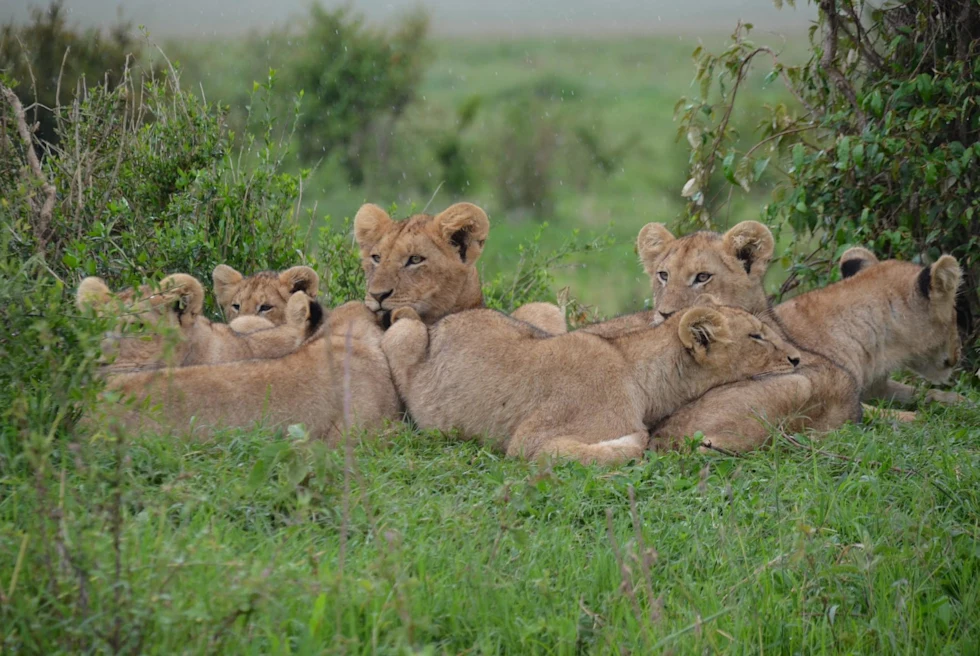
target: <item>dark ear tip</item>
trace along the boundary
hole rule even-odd
[[[863,269],[863,261],[856,258],[842,262],[840,266],[840,270],[843,278],[848,278],[853,276]]]
[[[923,297],[928,299],[930,296],[931,282],[931,267],[926,266],[922,268],[917,278],[918,288]]]
[[[309,318],[308,322],[311,329],[319,327],[324,317],[324,313],[322,305],[317,301],[312,298],[309,307]]]

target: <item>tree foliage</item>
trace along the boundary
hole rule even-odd
[[[739,25],[728,48],[719,55],[695,50],[700,99],[680,103],[681,131],[691,143],[691,176],[683,192],[688,198],[692,225],[714,226],[719,212],[734,190],[747,190],[774,171],[779,182],[763,215],[772,227],[792,229],[796,237],[792,271],[781,291],[829,280],[835,259],[849,245],[862,244],[883,256],[930,263],[942,253],[954,254],[965,270],[962,315],[980,310],[977,292],[980,279],[980,162],[980,57],[980,4],[973,0],[918,0],[880,5],[860,0],[819,0],[817,21],[810,30],[811,56],[802,66],[785,65],[778,52],[748,40],[750,25]],[[738,148],[730,122],[738,101],[738,92],[752,64],[761,57],[772,65],[767,80],[778,80],[792,92],[796,102],[771,106],[757,138],[748,148]],[[720,188],[714,176],[720,169],[727,189]]]
[[[363,157],[373,130],[380,125],[390,133],[392,125],[402,114],[414,96],[429,56],[426,38],[429,24],[425,13],[409,14],[391,33],[366,27],[363,19],[345,7],[329,10],[316,3],[310,10],[309,22],[302,39],[301,53],[291,65],[296,87],[310,95],[311,99],[301,120],[300,131],[304,136],[300,156],[311,163],[337,150],[353,184],[359,184],[364,180]]]
[[[17,92],[22,104],[33,108],[32,118],[40,124],[37,135],[43,142],[56,143],[60,136],[51,110],[63,103],[68,104],[78,91],[90,85],[104,84],[114,88],[121,81],[130,62],[139,60],[142,47],[133,34],[131,24],[120,20],[105,33],[97,29],[82,30],[68,24],[63,0],[53,0],[46,9],[31,8],[31,22],[22,26],[15,25],[12,21],[0,27],[0,69],[9,79],[19,81]]]

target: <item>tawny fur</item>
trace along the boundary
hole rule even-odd
[[[369,309],[380,316],[402,307],[412,307],[425,323],[431,323],[451,313],[483,306],[483,299],[479,275],[475,265],[482,251],[489,232],[489,221],[485,212],[477,206],[467,203],[456,203],[437,215],[418,214],[402,221],[393,221],[386,212],[376,205],[368,204],[362,206],[355,216],[354,229],[367,281],[365,303]]]
[[[609,339],[579,331],[552,337],[534,327],[492,310],[471,310],[449,316],[428,328],[409,307],[393,313],[394,324],[385,334],[382,342],[397,388],[419,427],[460,432],[464,438],[485,439],[512,457],[558,456],[586,463],[618,464],[641,456],[648,442],[647,427],[716,385],[767,372],[793,370],[799,354],[757,318],[743,310],[710,306],[690,309],[660,326]]]
[[[267,319],[274,325],[283,325],[286,321],[286,306],[291,296],[297,292],[303,292],[313,299],[317,299],[319,280],[318,274],[309,266],[295,266],[281,272],[269,271],[259,272],[246,277],[228,265],[222,264],[216,267],[212,274],[213,288],[216,300],[229,323],[240,317],[257,316]]]
[[[945,255],[928,270],[932,282],[928,296],[919,288],[923,267],[899,261],[878,262],[874,256],[863,249],[846,252],[842,260],[858,273],[836,284],[797,297],[772,309],[772,320],[802,351],[804,361],[798,373],[722,387],[678,411],[654,430],[654,444],[658,449],[679,445],[684,437],[702,431],[704,447],[746,452],[767,442],[770,424],[790,433],[804,430],[829,431],[849,420],[860,420],[860,400],[884,396],[900,399],[904,387],[888,379],[893,372],[905,367],[933,382],[946,381],[959,359],[960,340],[956,328],[955,295],[961,274],[955,259]],[[738,299],[721,296],[721,302],[739,303]],[[858,267],[853,260],[860,257],[865,259]]]
[[[102,409],[110,420],[115,419],[131,430],[173,431],[183,434],[205,434],[216,428],[261,426],[277,428],[292,424],[303,424],[311,436],[337,444],[348,427],[378,431],[385,421],[400,418],[402,408],[391,379],[386,359],[380,348],[382,333],[372,313],[359,302],[351,302],[333,310],[318,334],[292,353],[276,359],[250,360],[227,364],[183,367],[152,372],[115,375],[108,379],[107,388],[135,399],[132,405],[112,404]],[[350,406],[350,416],[345,417],[344,405],[346,395]],[[346,349],[349,330],[351,349]]]
[[[355,216],[354,229],[367,282],[366,306],[377,314],[381,323],[386,326],[392,310],[410,306],[427,325],[450,314],[464,310],[484,307],[479,273],[475,265],[482,252],[489,233],[489,219],[482,209],[470,203],[456,203],[437,215],[418,214],[401,221],[394,221],[379,205],[364,204]],[[553,304],[533,303],[515,310],[515,316],[532,323],[541,321],[540,329],[565,332],[564,312]]]
[[[612,336],[659,323],[676,312],[690,307],[700,294],[709,293],[721,302],[757,313],[765,311],[769,305],[763,287],[763,280],[773,254],[774,241],[769,228],[755,221],[745,221],[736,225],[723,235],[707,231],[697,232],[679,239],[674,237],[663,224],[651,223],[642,228],[637,238],[636,247],[641,263],[651,280],[654,309],[622,316],[580,329],[594,334]]]
[[[292,296],[284,312],[286,323],[275,328],[265,319],[263,325],[253,321],[242,331],[231,326],[212,322],[202,315],[204,295],[203,287],[194,277],[184,274],[174,274],[163,279],[157,289],[146,286],[113,294],[101,279],[90,276],[81,282],[75,299],[79,308],[91,307],[100,314],[112,314],[119,317],[116,327],[103,340],[103,354],[108,363],[106,371],[113,372],[128,370],[217,363],[256,358],[276,358],[294,351],[317,330],[322,319],[322,312],[317,303],[301,292]]]

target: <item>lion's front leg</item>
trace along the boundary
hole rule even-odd
[[[907,404],[913,404],[917,397],[917,391],[914,387],[891,379],[887,379],[870,386],[862,395],[862,401],[882,400]],[[952,405],[960,403],[966,400],[960,394],[934,389],[929,389],[924,396],[926,401]]]
[[[805,375],[788,374],[755,381],[744,381],[716,388],[673,414],[655,428],[651,445],[660,451],[680,448],[687,438],[702,432],[701,451],[721,450],[735,452],[745,452],[761,447],[768,441],[773,427],[792,432],[814,427],[822,427],[812,414],[819,411],[819,404],[812,398],[812,384]]]
[[[386,357],[393,376],[400,389],[409,381],[411,370],[424,360],[428,352],[429,340],[428,328],[411,307],[397,308],[392,314],[392,325],[384,334],[380,345]]]

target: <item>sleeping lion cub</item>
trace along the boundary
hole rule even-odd
[[[654,429],[654,444],[659,448],[678,445],[682,436],[704,433],[703,447],[743,452],[764,445],[770,433],[764,422],[778,423],[790,434],[806,429],[825,431],[839,427],[846,419],[847,405],[857,406],[859,397],[896,396],[896,385],[888,380],[891,373],[904,367],[935,383],[946,382],[960,359],[961,347],[957,324],[956,297],[962,274],[956,259],[946,254],[929,267],[894,260],[879,262],[871,253],[859,247],[843,253],[841,266],[861,269],[837,283],[800,295],[772,309],[772,318],[802,351],[804,363],[796,373],[718,387],[680,410]]]
[[[80,310],[89,307],[99,314],[119,314],[116,328],[102,339],[103,356],[112,363],[105,370],[110,373],[128,370],[215,363],[256,358],[275,358],[296,350],[320,325],[323,316],[320,304],[300,292],[292,296],[285,310],[286,324],[275,328],[267,320],[254,317],[240,319],[238,324],[227,325],[212,322],[202,315],[204,294],[201,284],[192,275],[174,274],[163,279],[156,290],[147,285],[113,294],[99,277],[87,277],[80,283],[76,296],[76,303]],[[149,326],[150,331],[140,332],[141,326]]]
[[[760,320],[743,310],[713,305],[710,298],[659,326],[608,339],[580,331],[552,337],[532,326],[492,310],[480,309],[453,314],[427,328],[411,307],[396,309],[382,343],[397,387],[418,426],[446,431],[457,429],[467,438],[485,438],[513,457],[559,456],[585,463],[616,464],[641,456],[648,443],[647,427],[717,385],[768,372],[793,370],[800,355]]]

